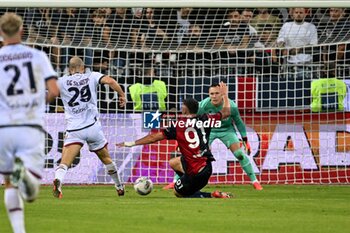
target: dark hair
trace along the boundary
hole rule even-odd
[[[275,27],[271,24],[266,24],[263,29],[263,31],[268,30],[273,30],[274,28]]]
[[[328,63],[324,63],[323,70],[323,76],[326,78],[332,78],[336,77],[336,72],[337,74],[336,69],[337,69],[336,67],[336,63],[334,62],[326,62]]]
[[[197,100],[192,98],[188,98],[183,100],[183,104],[189,109],[190,114],[195,114],[197,113],[199,108],[199,104]]]
[[[218,83],[212,83],[212,85],[208,88],[215,87],[219,87],[221,85]]]

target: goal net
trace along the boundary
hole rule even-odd
[[[169,114],[180,110],[183,98],[192,97],[200,101],[208,97],[209,85],[222,81],[228,84],[230,98],[236,102],[247,128],[248,136],[252,149],[249,159],[258,178],[263,183],[275,184],[314,183],[350,183],[350,69],[349,34],[350,28],[349,9],[345,8],[167,8],[32,8],[1,8],[1,13],[9,11],[18,13],[23,16],[25,24],[24,40],[26,44],[46,51],[59,75],[66,74],[68,59],[75,55],[82,57],[86,65],[86,72],[99,71],[116,79],[127,94],[128,102],[125,108],[117,106],[117,94],[107,87],[101,86],[98,91],[100,117],[109,145],[111,156],[118,166],[121,178],[125,183],[132,182],[140,176],[148,176],[156,183],[172,182],[174,174],[168,163],[168,159],[178,155],[175,141],[163,141],[149,145],[130,148],[116,148],[114,144],[118,142],[134,140],[157,130],[152,128],[147,116],[157,110]],[[54,169],[60,161],[65,130],[64,111],[59,100],[47,107],[47,155],[44,182],[50,184],[54,176]],[[216,160],[213,164],[213,173],[210,183],[241,184],[250,182],[238,161],[220,140],[215,140],[211,147]],[[94,154],[90,153],[85,145],[67,174],[65,183],[111,183],[104,167]]]

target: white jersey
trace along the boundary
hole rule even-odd
[[[95,123],[98,116],[97,101],[97,86],[104,75],[98,72],[92,72],[90,73],[76,73],[72,75],[66,75],[62,77],[58,80],[61,96],[64,105],[65,113],[65,117],[67,124],[67,130],[74,130],[81,129],[85,127]]]
[[[313,23],[303,22],[302,24],[298,24],[294,22],[288,22],[284,23],[280,31],[277,39],[277,43],[281,42],[285,42],[286,48],[293,48],[311,45],[318,45],[318,36],[316,27]],[[288,59],[288,63],[297,63],[312,62],[312,55],[308,54],[298,53],[300,54],[290,56]]]
[[[285,42],[286,49],[287,48],[292,48],[305,46],[310,45],[317,45],[318,43],[318,36],[316,27],[313,23],[303,22],[302,24],[298,24],[294,22],[286,22],[288,23],[284,23],[279,33],[277,40],[277,42]]]
[[[0,50],[0,126],[25,125],[43,125],[43,117],[45,112],[46,90],[45,81],[50,78],[56,78],[57,76],[47,56],[44,52],[38,50],[21,44],[3,46]]]

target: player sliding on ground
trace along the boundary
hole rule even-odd
[[[124,107],[126,102],[125,95],[120,86],[115,80],[98,72],[84,73],[85,68],[83,61],[78,57],[73,57],[69,62],[69,70],[70,74],[64,76],[59,79],[59,87],[61,92],[61,96],[64,106],[67,125],[66,133],[61,161],[55,172],[55,179],[53,182],[53,195],[58,198],[62,198],[62,183],[68,169],[72,163],[76,156],[78,156],[83,145],[86,141],[90,151],[94,152],[106,167],[108,173],[114,182],[116,190],[119,196],[124,196],[124,187],[119,179],[116,165],[113,162],[107,149],[107,141],[103,133],[101,124],[98,119],[97,98],[97,84],[108,84],[112,89],[118,93],[120,107]]]
[[[216,161],[215,160],[209,148],[208,142],[210,131],[212,126],[216,127],[221,124],[221,120],[224,119],[230,115],[230,103],[228,97],[228,89],[225,83],[220,83],[219,89],[224,97],[224,106],[218,113],[197,115],[199,105],[197,100],[191,98],[183,100],[182,111],[182,116],[177,119],[177,125],[173,124],[169,127],[157,133],[148,135],[133,142],[126,142],[115,144],[121,147],[129,147],[153,143],[164,139],[171,140],[177,140],[182,155],[171,159],[169,163],[172,168],[180,177],[175,183],[174,192],[177,197],[217,198],[231,198],[230,194],[218,191],[210,192],[199,191],[206,186],[212,173],[212,161]],[[207,124],[209,122],[214,124]],[[209,127],[203,127],[209,125]]]
[[[241,118],[236,104],[233,100],[229,100],[230,102],[230,113],[229,117],[223,120],[221,127],[212,129],[209,139],[209,144],[210,146],[215,139],[219,139],[233,154],[238,160],[242,168],[248,176],[253,186],[257,190],[262,190],[263,188],[257,179],[254,173],[253,168],[246,154],[250,155],[251,151],[250,145],[248,141],[246,129],[245,125]],[[198,114],[211,113],[215,113],[220,111],[223,107],[224,102],[222,94],[220,92],[220,84],[213,84],[209,89],[209,97],[208,97],[200,102]],[[241,149],[240,142],[237,136],[236,131],[234,126],[235,124],[242,137],[243,143],[246,153]],[[163,189],[168,189],[173,187],[174,183],[170,183]],[[177,177],[173,178],[176,182]]]

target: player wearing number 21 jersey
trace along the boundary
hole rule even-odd
[[[118,143],[117,146],[124,146],[128,147],[153,143],[164,139],[171,140],[177,140],[182,156],[174,158],[169,161],[170,165],[173,169],[181,177],[176,181],[174,192],[177,197],[198,197],[209,198],[213,197],[222,198],[229,198],[229,194],[216,191],[211,193],[199,191],[206,186],[212,173],[212,165],[211,163],[214,159],[208,145],[209,134],[212,127],[219,127],[222,120],[229,116],[230,112],[230,104],[227,95],[227,87],[225,83],[220,83],[220,89],[224,97],[224,107],[220,112],[213,114],[196,115],[199,105],[197,100],[191,98],[183,100],[182,111],[183,117],[178,118],[171,126],[157,133],[148,135],[133,142]]]
[[[45,109],[45,104],[55,99],[59,94],[59,90],[57,84],[57,76],[47,56],[44,52],[38,50],[21,44],[21,36],[23,33],[23,22],[22,18],[14,13],[6,13],[0,17],[0,33],[4,40],[4,45],[0,50],[0,173],[4,175],[5,182],[4,197],[5,207],[14,233],[15,232],[25,232],[24,215],[24,207],[23,200],[30,202],[34,201],[38,196],[40,184],[40,179],[44,168],[45,156],[45,132],[43,128]]]

